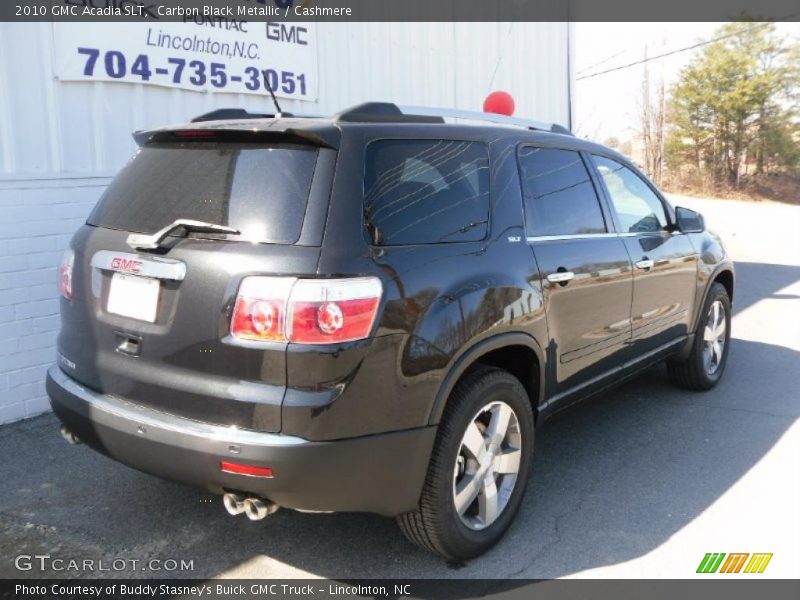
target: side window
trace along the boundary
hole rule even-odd
[[[487,235],[490,208],[488,151],[483,143],[447,140],[381,140],[370,143],[367,149],[364,188],[365,223],[375,245],[424,244],[483,240]]]
[[[622,232],[655,232],[665,229],[667,225],[667,220],[664,207],[660,200],[648,185],[635,173],[620,163],[604,157],[593,155],[593,160],[605,184],[620,221]]]
[[[531,236],[572,235],[603,233],[607,231],[599,201],[587,169],[579,153],[574,151],[524,146],[519,153],[519,159],[525,205],[527,234]]]

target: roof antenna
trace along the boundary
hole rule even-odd
[[[292,116],[288,114],[284,115],[273,90],[270,85],[268,76],[268,72],[265,68],[262,72],[264,79],[265,86],[268,90],[277,111],[275,116],[279,118],[283,116]]]

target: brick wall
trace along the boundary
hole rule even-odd
[[[55,359],[55,343],[59,326],[57,280],[57,265],[73,233],[83,222],[109,180],[105,178],[47,180],[0,180],[0,295],[0,424],[36,415],[49,410],[44,384],[44,374]]]

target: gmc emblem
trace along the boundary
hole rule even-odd
[[[128,259],[121,257],[113,257],[110,263],[111,270],[122,271],[134,274],[138,274],[140,271],[140,267],[143,263],[141,261],[133,259]]]

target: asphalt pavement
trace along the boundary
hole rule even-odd
[[[412,578],[691,577],[706,552],[766,552],[774,555],[762,577],[800,577],[800,287],[800,205],[674,198],[676,203],[702,210],[710,227],[720,232],[737,264],[731,352],[723,381],[709,393],[690,393],[670,386],[662,367],[653,368],[634,381],[557,416],[538,431],[533,478],[518,517],[502,542],[487,554],[466,564],[451,565],[408,544],[391,519],[361,514],[314,515],[282,510],[258,524],[226,515],[218,497],[130,470],[81,446],[69,447],[59,435],[52,414],[0,427],[0,481],[0,577],[85,576],[150,577],[245,577]],[[28,555],[49,555],[49,559],[27,560]],[[87,559],[96,571],[79,569]],[[70,558],[81,562],[68,570]]]

